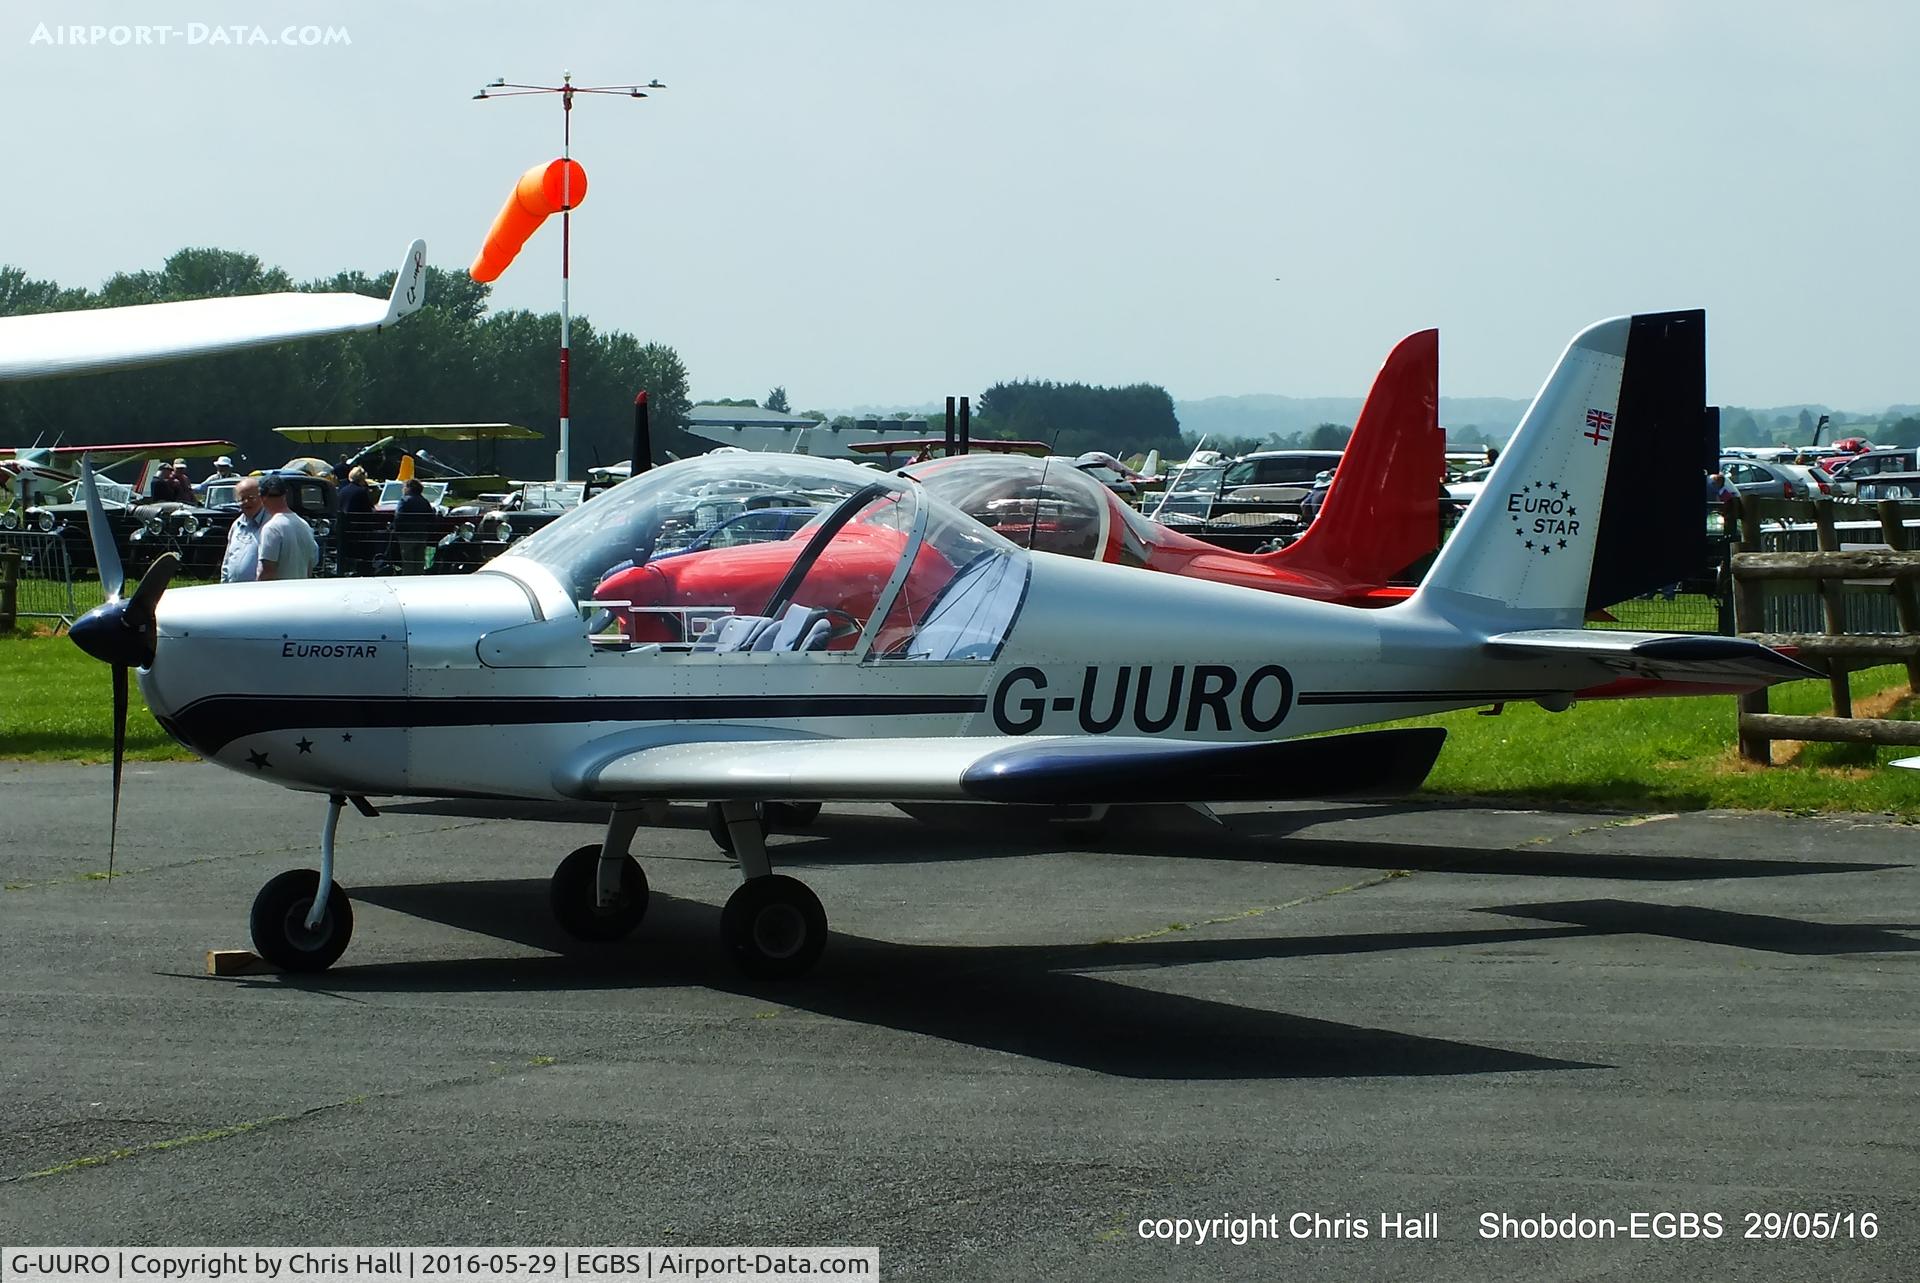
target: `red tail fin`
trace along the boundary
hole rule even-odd
[[[1438,502],[1445,470],[1445,439],[1437,420],[1438,330],[1428,329],[1406,337],[1391,351],[1375,380],[1317,518],[1292,546],[1266,555],[1290,570],[1345,578],[1357,583],[1382,584],[1437,547]]]

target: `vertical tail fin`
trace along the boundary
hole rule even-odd
[[[1364,583],[1382,584],[1433,550],[1438,540],[1438,501],[1445,465],[1444,435],[1437,421],[1438,330],[1428,329],[1406,337],[1391,351],[1374,381],[1317,518],[1294,544],[1271,555],[1291,570],[1332,575]]]
[[[1426,578],[1416,598],[1445,609],[1449,602],[1481,611],[1528,614],[1536,627],[1578,627],[1588,602],[1590,585],[1626,574],[1641,539],[1632,529],[1642,523],[1647,496],[1636,491],[1631,468],[1666,445],[1684,445],[1699,428],[1704,392],[1704,312],[1689,311],[1616,318],[1593,325],[1573,339],[1526,414],[1478,499],[1474,501]],[[1687,520],[1702,521],[1697,493],[1684,506]]]

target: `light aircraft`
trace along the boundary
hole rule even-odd
[[[1082,460],[1032,456],[1023,449],[967,454],[916,462],[901,470],[934,495],[1023,547],[1351,605],[1380,605],[1404,599],[1412,590],[1387,581],[1433,550],[1438,540],[1438,491],[1445,442],[1437,421],[1438,331],[1426,330],[1406,338],[1390,353],[1367,398],[1348,449],[1350,484],[1333,486],[1320,518],[1290,547],[1266,554],[1240,554],[1193,538],[1145,517],[1081,467]],[[747,612],[772,592],[808,544],[804,528],[789,539],[713,550],[682,558],[640,557],[596,587],[595,596],[628,603],[612,613],[632,641],[675,641],[683,639],[671,607],[728,604]],[[834,555],[811,574],[838,577],[850,593],[855,582],[869,585],[853,609],[868,608],[899,552],[894,536],[855,525],[835,544]],[[908,581],[909,596],[926,572],[918,562]],[[840,633],[829,648],[849,646],[853,638]]]
[[[129,668],[163,728],[207,759],[240,774],[327,796],[318,868],[282,872],[260,890],[250,916],[256,950],[287,970],[322,970],[340,957],[352,932],[351,904],[335,879],[334,833],[347,802],[370,815],[369,795],[580,800],[607,808],[605,837],[562,859],[549,886],[555,917],[574,936],[607,941],[635,929],[647,909],[647,880],[629,848],[651,805],[666,797],[717,802],[743,878],[721,913],[721,936],[735,963],[755,978],[804,973],[827,943],[826,912],[805,884],[774,872],[755,806],[766,801],[965,801],[1070,804],[1259,800],[1409,789],[1427,774],[1445,734],[1429,727],[1328,735],[1412,715],[1525,699],[1564,709],[1579,690],[1620,671],[1668,680],[1732,674],[1756,684],[1805,677],[1810,670],[1748,639],[1581,630],[1590,582],[1613,572],[1598,557],[1631,551],[1604,528],[1623,517],[1606,501],[1635,482],[1612,465],[1698,424],[1686,388],[1701,377],[1703,314],[1683,311],[1604,320],[1575,336],[1526,415],[1492,481],[1411,599],[1368,610],[1025,551],[906,480],[839,462],[775,454],[688,460],[635,477],[520,543],[469,578],[302,581],[165,590],[172,567],[164,556],[127,599],[102,547],[110,600],[74,625],[73,641],[115,671],[116,785]],[[611,604],[593,596],[612,565],[644,557],[662,522],[707,491],[745,481],[839,496],[765,601],[666,606],[686,640],[638,644],[589,622]]]
[[[417,310],[425,300],[425,241],[415,240],[402,261],[390,297],[385,301],[351,293],[287,292],[0,317],[0,382],[107,371],[261,346],[297,339],[383,329]]]
[[[1437,421],[1438,333],[1428,329],[1407,337],[1392,350],[1374,381],[1320,515],[1294,543],[1271,553],[1238,553],[1201,541],[1145,516],[1079,470],[1044,460],[969,455],[918,463],[904,469],[928,489],[1014,541],[1032,548],[1349,605],[1381,605],[1405,599],[1412,590],[1387,582],[1437,547],[1438,498],[1445,440]]]

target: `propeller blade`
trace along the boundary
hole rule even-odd
[[[129,602],[126,614],[128,625],[146,632],[151,630],[158,600],[177,571],[181,559],[176,553],[168,551],[156,558],[139,582]]]
[[[113,668],[113,740],[112,785],[108,882],[112,881],[117,850],[117,822],[121,796],[124,761],[126,724],[128,711],[128,671],[125,665],[115,664]]]
[[[104,509],[99,497],[93,468],[89,459],[82,459],[82,489],[87,509],[89,533],[99,575],[107,601],[119,599],[125,577],[120,559]]]

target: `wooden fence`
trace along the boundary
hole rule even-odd
[[[1870,504],[1837,504],[1831,500],[1795,502],[1746,498],[1728,505],[1733,527],[1731,568],[1736,633],[1776,648],[1792,650],[1802,662],[1827,672],[1834,712],[1830,717],[1793,717],[1769,713],[1766,690],[1740,697],[1738,729],[1741,756],[1751,762],[1770,764],[1772,739],[1920,746],[1920,722],[1854,717],[1847,675],[1856,669],[1892,663],[1906,664],[1909,692],[1920,690],[1920,558],[1907,523],[1920,520],[1920,503],[1885,500]],[[1816,586],[1825,628],[1819,633],[1768,631],[1767,586],[1810,582]],[[1847,582],[1878,582],[1891,597],[1899,632],[1864,635],[1848,632]],[[1812,550],[1762,551],[1764,544],[1795,523],[1813,529],[1815,546]],[[1842,533],[1853,533],[1855,543],[1878,543],[1886,546],[1843,551]]]

